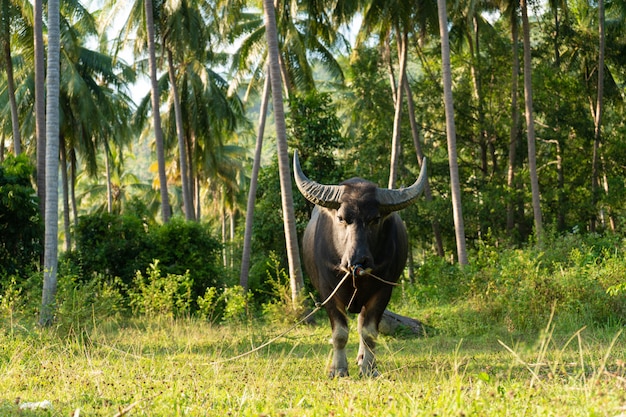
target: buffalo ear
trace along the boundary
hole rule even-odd
[[[342,186],[334,185],[324,185],[308,179],[302,170],[299,161],[297,150],[294,153],[293,168],[294,166],[294,175],[297,187],[304,197],[313,204],[332,209],[338,209],[340,206],[340,199],[343,193]]]
[[[424,157],[419,177],[415,182],[415,183],[409,187],[398,189],[388,189],[378,188],[376,192],[376,197],[379,204],[379,210],[381,214],[386,214],[403,209],[411,205],[422,192],[427,182],[427,161]]]

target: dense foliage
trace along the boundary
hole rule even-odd
[[[221,287],[232,284],[232,280],[221,265],[221,245],[212,235],[208,225],[195,222],[186,222],[178,217],[165,224],[149,224],[132,215],[115,215],[103,214],[81,217],[76,231],[77,250],[66,254],[68,272],[87,282],[93,277],[118,278],[125,287],[133,287],[137,272],[143,273],[150,269],[151,264],[156,261],[161,273],[175,275],[188,275],[190,283],[190,296],[192,300],[203,295],[208,287]]]
[[[22,278],[26,278],[30,269],[35,269],[41,255],[43,246],[43,227],[38,205],[38,200],[32,182],[34,175],[34,169],[26,155],[16,157],[10,156],[0,165],[0,288],[7,277],[13,275]]]

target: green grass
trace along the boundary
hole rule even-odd
[[[355,363],[351,363],[351,377],[331,380],[326,377],[330,358],[329,329],[321,316],[319,326],[301,326],[260,351],[233,361],[224,361],[261,344],[286,328],[257,323],[218,326],[195,320],[132,320],[123,324],[108,322],[99,323],[90,331],[63,338],[51,331],[30,330],[20,327],[4,330],[0,340],[0,416],[107,416],[122,415],[145,416],[456,416],[617,416],[626,414],[626,344],[619,328],[584,329],[570,334],[556,334],[549,328],[542,335],[521,337],[509,335],[484,334],[463,339],[448,335],[436,335],[421,339],[381,337],[377,352],[382,376],[376,379],[360,379]],[[52,401],[53,409],[21,412],[17,403],[44,401]],[[357,338],[353,328],[348,352],[353,360],[357,350]]]

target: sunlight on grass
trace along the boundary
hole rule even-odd
[[[536,339],[499,341],[488,337],[460,339],[440,335],[423,339],[381,337],[378,350],[382,377],[373,380],[356,377],[330,380],[326,377],[330,350],[327,326],[300,327],[262,350],[234,361],[222,361],[258,346],[279,332],[281,328],[255,323],[244,325],[212,326],[196,320],[130,321],[123,327],[103,323],[88,334],[61,338],[48,331],[19,332],[3,336],[0,358],[0,415],[40,415],[85,415],[112,416],[130,406],[124,415],[180,416],[231,415],[254,416],[314,416],[521,415],[620,415],[626,408],[626,347],[618,329],[582,330],[573,335],[546,334]],[[19,410],[19,403],[51,400],[53,410]],[[354,335],[348,347],[353,360],[358,347]],[[356,364],[351,363],[351,374],[358,375]]]

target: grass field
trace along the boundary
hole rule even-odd
[[[0,332],[0,416],[413,416],[626,416],[626,344],[620,328],[586,329],[569,334],[556,334],[549,328],[542,335],[520,336],[485,334],[462,339],[447,335],[412,338],[381,337],[377,352],[382,376],[376,379],[359,378],[356,364],[351,363],[351,377],[331,380],[327,378],[327,366],[330,360],[329,329],[322,315],[318,325],[301,326],[269,346],[237,360],[223,361],[263,343],[287,327],[255,323],[218,326],[195,320],[132,320],[121,324],[114,322],[95,323],[92,330],[63,338],[51,331],[27,330],[18,326]],[[51,404],[46,408],[23,410],[25,404],[47,400]],[[354,357],[357,351],[357,337],[353,328],[348,353]]]

